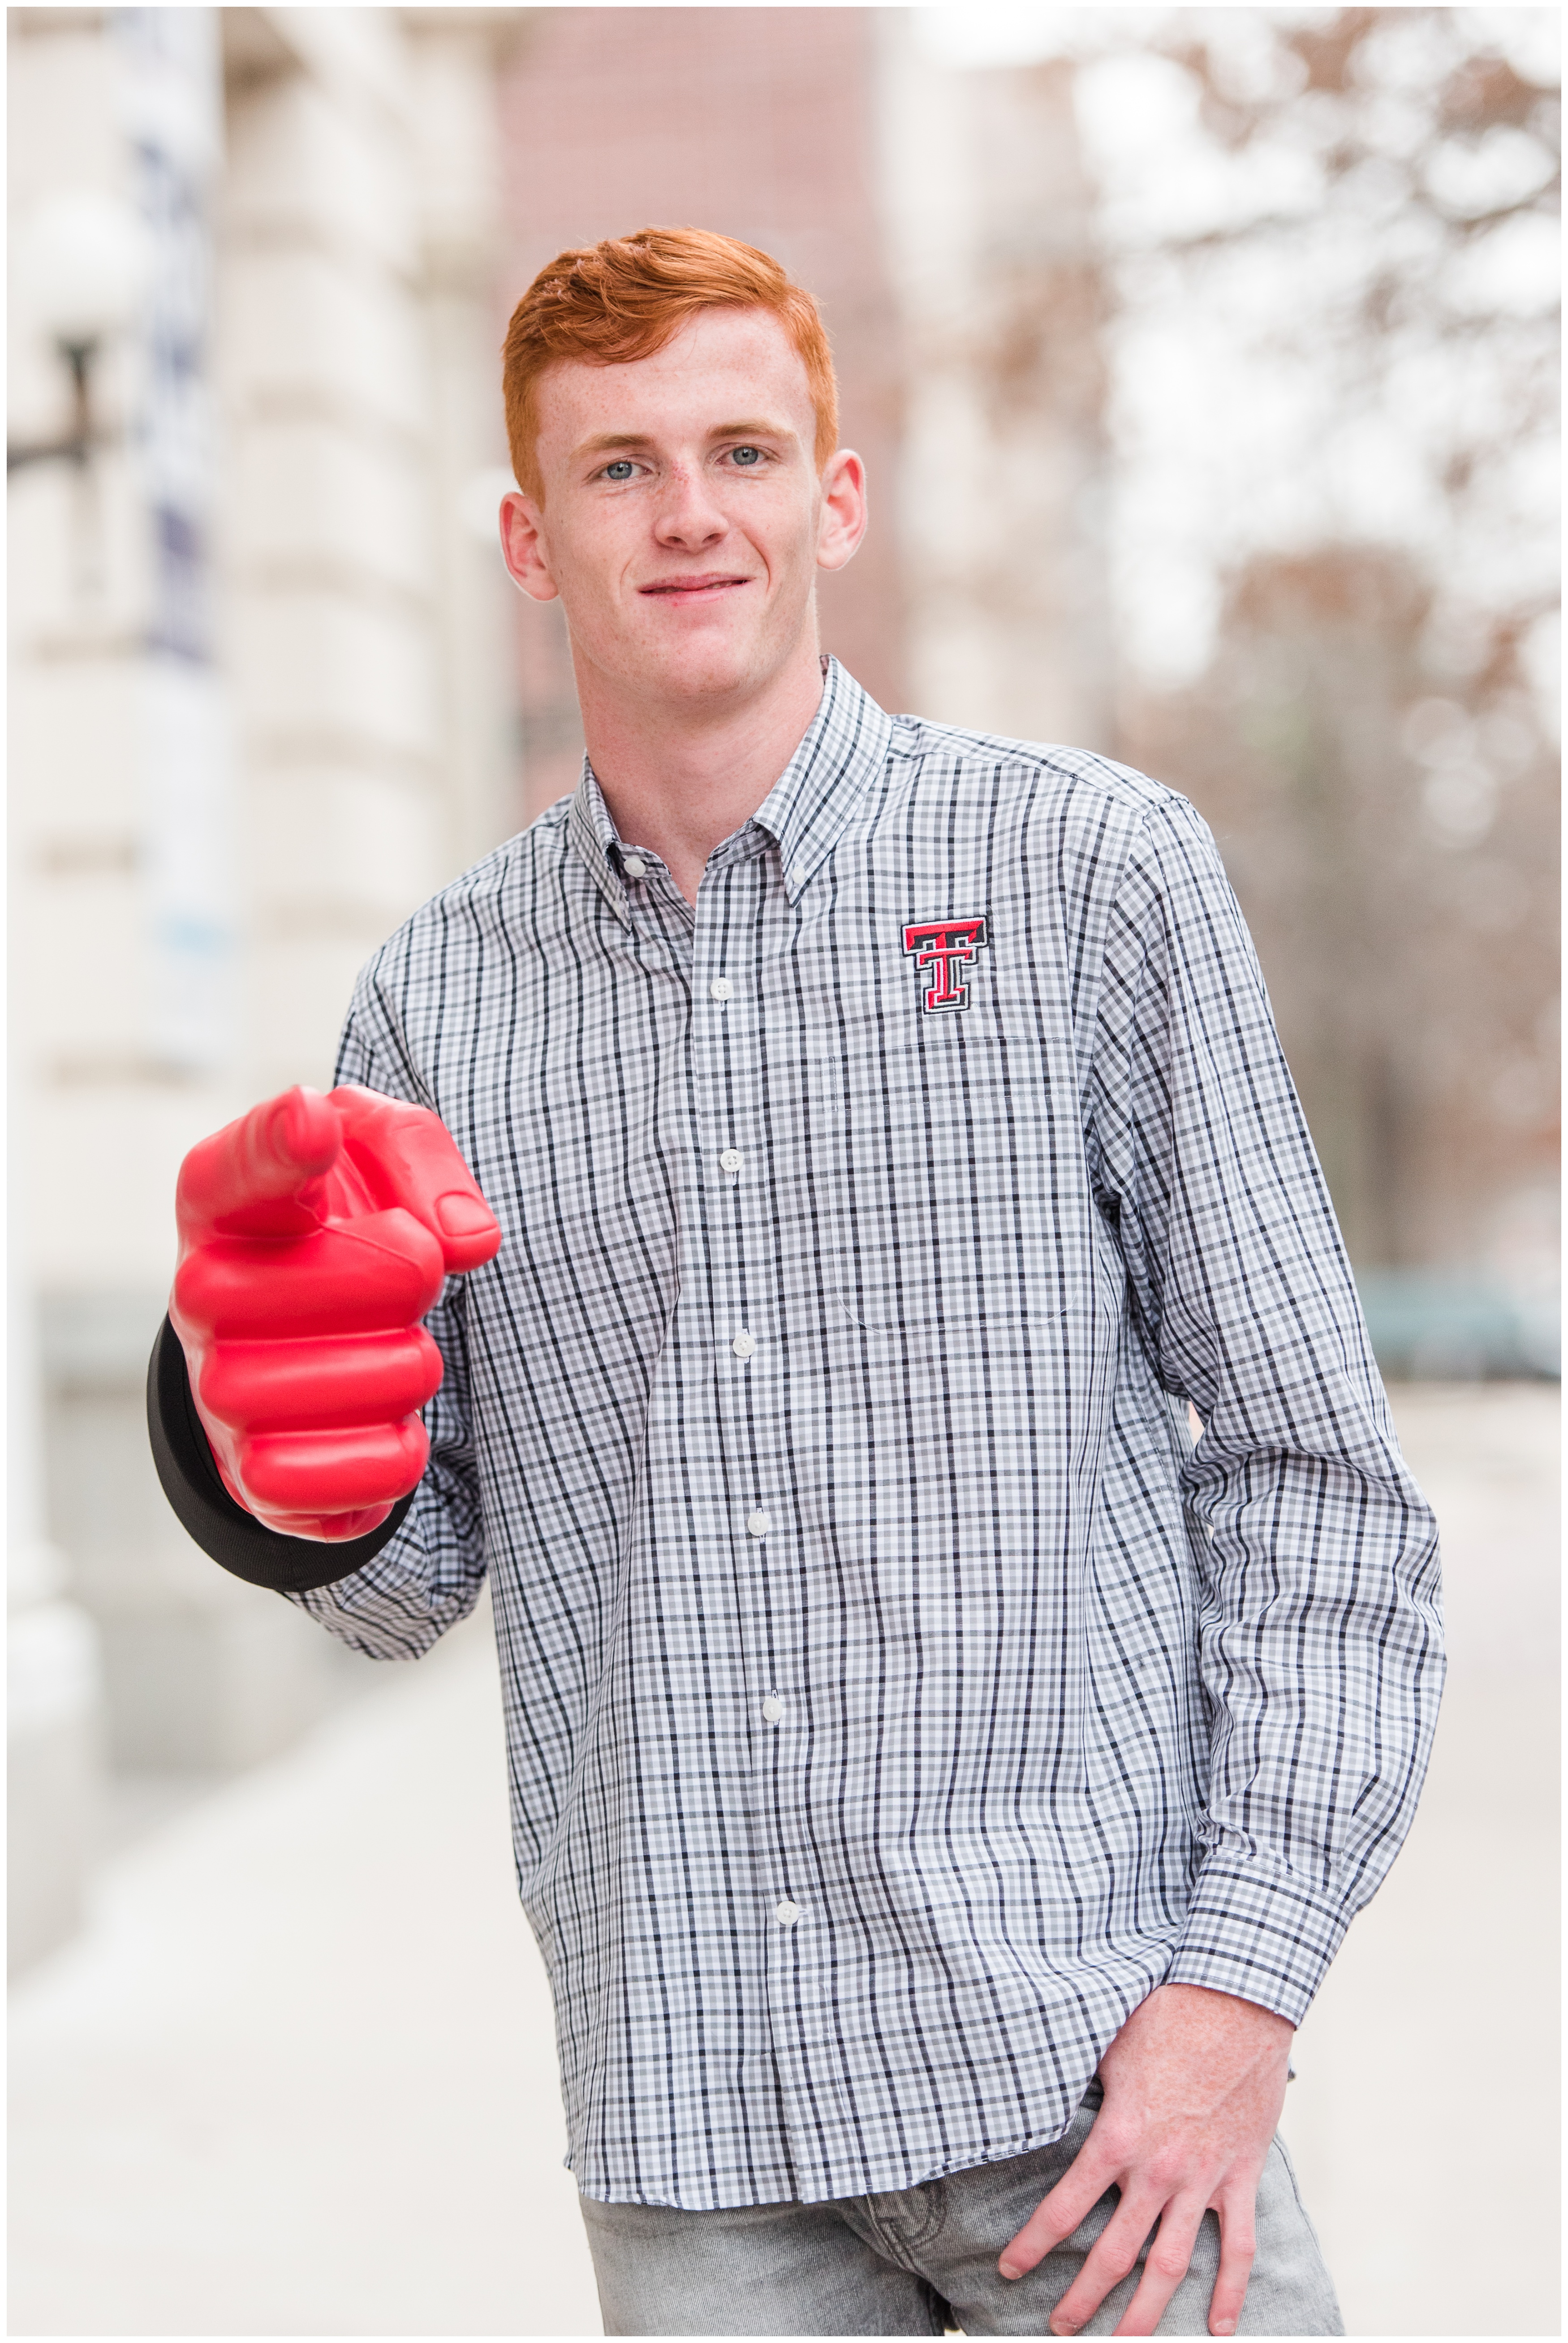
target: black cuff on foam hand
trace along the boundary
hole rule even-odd
[[[412,1504],[413,1493],[398,1502],[387,1520],[371,1533],[352,1541],[331,1544],[275,1533],[234,1501],[223,1484],[193,1400],[183,1347],[166,1316],[153,1350],[147,1382],[148,1430],[154,1459],[166,1496],[186,1532],[209,1557],[242,1580],[282,1593],[301,1593],[335,1583],[360,1569],[393,1538]]]

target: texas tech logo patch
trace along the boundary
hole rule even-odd
[[[986,916],[974,916],[906,924],[901,931],[904,955],[913,957],[920,978],[925,1012],[960,1011],[969,1007],[969,989],[960,971],[988,941]]]

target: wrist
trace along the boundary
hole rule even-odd
[[[1173,1981],[1156,1987],[1153,1994],[1185,2003],[1200,2013],[1211,2009],[1217,2017],[1222,2010],[1235,2013],[1234,2022],[1255,2024],[1258,2031],[1288,2044],[1295,2030],[1295,2023],[1260,2001],[1220,1988],[1182,1981]]]

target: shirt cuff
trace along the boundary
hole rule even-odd
[[[166,1316],[154,1346],[147,1380],[148,1432],[155,1463],[166,1497],[188,1534],[209,1557],[237,1577],[283,1594],[305,1593],[352,1575],[393,1539],[413,1503],[413,1493],[397,1503],[387,1521],[364,1536],[343,1543],[300,1539],[270,1530],[230,1496],[221,1479],[191,1393],[186,1361],[178,1337]]]
[[[1264,1854],[1249,1856],[1216,1847],[1206,1858],[1196,1880],[1182,1933],[1163,1982],[1195,1985],[1253,2001],[1299,2025],[1342,1942],[1352,1916],[1341,1903],[1314,1889]]]

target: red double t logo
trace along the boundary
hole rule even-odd
[[[974,916],[907,924],[902,930],[903,953],[914,956],[918,971],[931,971],[931,980],[924,988],[923,1008],[928,1012],[965,1009],[969,1004],[967,985],[957,978],[956,964],[970,961],[975,952],[988,943],[985,915]]]

